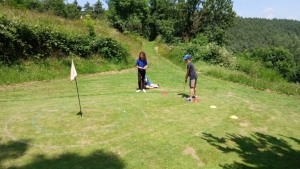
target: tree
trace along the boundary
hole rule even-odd
[[[93,7],[89,5],[91,4],[88,2],[86,2],[86,3],[83,7],[85,15],[87,15],[91,16],[93,12]]]
[[[229,28],[233,26],[234,26],[234,22],[236,14],[233,10],[233,2],[230,0],[207,0],[203,3],[203,7],[200,11],[199,32],[204,32],[208,37],[210,41],[211,42],[215,42],[219,45],[223,45],[226,43],[225,36],[225,31]]]
[[[133,32],[137,32],[141,34],[142,34],[143,30],[143,29],[146,25],[147,20],[149,11],[148,0],[110,0],[109,2],[108,0],[109,12],[108,17],[112,22],[115,28],[122,32],[126,31]]]
[[[39,0],[27,0],[26,3],[26,8],[32,10],[39,10],[40,9],[42,4],[41,3]]]
[[[201,4],[204,3],[200,0],[186,0],[188,1],[182,0],[178,0],[178,2],[175,9],[177,15],[178,21],[176,25],[177,28],[179,28],[177,31],[177,36],[181,36],[182,38],[182,40],[191,40],[191,38],[195,37],[198,32],[199,24],[199,12],[201,9]]]
[[[66,14],[66,10],[65,8],[66,6],[63,0],[48,0],[49,4],[49,11],[58,16],[64,17],[68,16]]]
[[[175,38],[176,30],[175,28],[178,21],[177,18],[178,18],[175,9],[177,4],[173,1],[167,0],[159,1],[161,0],[150,0],[149,3],[150,6],[149,9],[150,10],[149,15],[147,29],[148,27],[148,36],[150,40],[152,40],[156,38],[156,36],[161,35],[163,39],[167,42],[172,42]]]
[[[81,11],[82,7],[78,5],[77,0],[76,0],[71,4],[67,4],[66,7],[66,18],[76,20],[74,19],[79,19],[81,15]]]
[[[100,17],[105,11],[103,7],[103,5],[100,0],[98,0],[93,6],[93,15],[92,16],[94,19],[99,18],[100,18]]]

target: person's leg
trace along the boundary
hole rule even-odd
[[[192,96],[197,97],[197,93],[196,95],[197,91],[197,86],[196,88],[197,84],[197,79],[195,79],[194,89],[193,93],[195,94]]]
[[[188,98],[192,98],[193,97],[194,87],[190,87],[190,97]]]
[[[152,84],[150,85],[154,88],[158,88],[160,86],[157,84]]]
[[[138,90],[142,90],[142,85],[141,87],[142,84],[141,83],[142,77],[140,71],[138,71]]]
[[[153,86],[151,85],[146,85],[146,89],[153,89]]]
[[[192,79],[191,81],[190,79],[190,97],[188,98],[195,98],[193,96],[195,95],[196,87],[196,79]]]
[[[188,97],[186,101],[193,101],[191,100],[193,95],[194,89],[194,84],[195,80],[194,79],[190,79],[189,82],[190,92],[189,99]]]
[[[145,71],[141,71],[141,83],[142,89],[145,89],[145,77],[146,71],[144,70]]]

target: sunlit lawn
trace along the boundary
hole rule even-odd
[[[150,65],[147,73],[152,82],[161,84],[159,89],[151,89],[144,93],[136,93],[137,81],[136,69],[83,76],[79,74],[77,78],[83,115],[83,119],[77,115],[79,108],[75,82],[69,82],[68,77],[58,80],[0,87],[0,123],[2,127],[0,138],[0,168],[156,168],[260,168],[300,168],[300,102],[299,98],[270,93],[215,79],[199,74],[198,91],[199,102],[186,102],[184,97],[188,92],[188,86],[183,86],[185,71],[177,66],[156,55],[153,44],[148,44],[145,48]],[[231,119],[230,115],[236,115],[239,119]],[[215,105],[215,110],[209,107]],[[166,90],[166,95],[161,93]]]

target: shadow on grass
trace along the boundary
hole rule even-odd
[[[33,169],[50,168],[57,169],[55,168],[64,169],[76,168],[81,169],[97,169],[101,168],[114,169],[120,169],[125,168],[125,164],[120,158],[120,157],[113,153],[109,152],[105,152],[102,150],[97,150],[87,156],[82,156],[75,153],[68,153],[62,154],[54,158],[48,158],[43,155],[36,155],[31,163],[27,165],[19,167],[15,167],[15,169],[29,169],[27,168]]]
[[[18,142],[14,141],[10,141],[4,144],[2,143],[0,143],[0,168],[7,168],[1,165],[3,165],[3,161],[17,159],[24,155],[27,150],[28,150],[29,146],[25,144]],[[29,142],[29,140],[25,140],[23,141]],[[0,139],[1,141],[1,137]]]
[[[238,169],[236,168],[255,169],[269,168],[276,169],[300,169],[300,151],[292,148],[285,140],[277,138],[273,136],[256,132],[250,136],[245,136],[233,134],[228,134],[224,137],[219,138],[207,133],[203,133],[202,139],[206,140],[209,144],[215,147],[219,150],[224,153],[237,153],[243,162],[236,162],[229,164],[219,165],[225,169]],[[294,141],[300,145],[300,140],[296,138],[290,137],[285,137]],[[237,146],[232,146],[232,142]]]
[[[189,95],[184,93],[180,93],[177,95],[181,95],[182,98],[188,98],[189,96]]]
[[[25,155],[30,146],[26,144],[20,142],[14,141],[10,141],[4,144],[0,142],[0,168],[21,169],[37,169],[50,168],[57,169],[55,168],[64,169],[76,168],[81,169],[97,169],[101,168],[112,169],[120,169],[125,168],[125,164],[118,155],[111,152],[106,152],[102,150],[97,150],[90,154],[86,156],[82,156],[78,154],[74,153],[65,153],[57,156],[53,158],[46,157],[45,155],[41,154],[36,155],[32,157],[33,160],[23,166],[4,166],[3,162],[8,160],[19,160],[24,155]],[[26,142],[31,142],[28,140],[22,140]],[[1,142],[1,137],[0,140]]]
[[[80,111],[75,115],[81,116],[81,118],[83,114],[82,111]]]

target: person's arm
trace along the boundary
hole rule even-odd
[[[144,69],[138,65],[138,59],[136,62],[136,68],[140,69]]]
[[[142,68],[145,70],[146,70],[148,65],[148,61],[146,59],[146,65]]]
[[[188,67],[185,77],[185,84],[187,81],[187,77],[188,79],[190,69]]]
[[[136,68],[141,69],[143,68],[141,67],[136,64]]]

